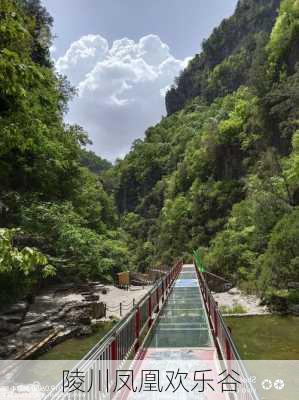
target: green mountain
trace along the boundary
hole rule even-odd
[[[152,262],[166,262],[179,257],[190,258],[193,249],[199,249],[208,268],[250,289],[286,288],[289,281],[299,281],[299,172],[298,168],[299,66],[299,6],[296,0],[246,0],[239,2],[234,15],[220,24],[203,44],[201,54],[195,56],[167,94],[166,104],[169,115],[157,125],[148,129],[144,139],[135,142],[130,153],[115,167],[116,183],[115,197],[118,209],[122,216],[122,226],[129,235],[129,248],[136,253],[136,263],[144,268]]]
[[[260,48],[264,46],[271,32],[277,16],[280,0],[246,0],[238,2],[234,15],[222,22],[219,27],[215,28],[211,36],[202,43],[202,52],[193,58],[186,69],[180,75],[166,97],[166,108],[169,115],[183,108],[187,102],[197,96],[201,97],[209,103],[218,98],[234,92],[241,85],[249,84],[255,73],[255,64]]]
[[[87,134],[78,126],[69,126],[64,123],[64,115],[69,100],[75,93],[65,78],[56,75],[50,56],[49,48],[52,41],[51,31],[52,19],[39,0],[1,0],[0,5],[0,217],[0,295],[1,305],[27,294],[41,286],[42,281],[54,279],[64,281],[102,278],[107,280],[129,263],[126,245],[118,226],[118,219],[113,200],[104,189],[99,173],[110,167],[109,163],[84,150],[88,140]]]
[[[191,259],[193,250],[197,250],[208,268],[250,290],[258,290],[264,294],[272,290],[286,289],[289,281],[299,281],[299,0],[240,0],[233,16],[223,21],[202,45],[202,51],[192,59],[166,95],[167,117],[146,131],[144,139],[135,141],[129,154],[113,167],[107,162],[86,149],[89,137],[80,127],[65,125],[64,118],[68,102],[75,93],[65,78],[56,75],[49,54],[52,19],[39,0],[1,0],[0,5],[1,28],[0,33],[0,298],[3,304],[31,292],[53,280],[61,281],[95,279],[111,280],[118,271],[130,269],[144,270],[150,266],[163,263],[169,264],[178,258]]]

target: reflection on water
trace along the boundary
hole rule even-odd
[[[227,324],[232,330],[232,335],[242,358],[250,360],[299,360],[299,317],[295,316],[290,316],[268,315],[266,316],[242,317],[231,317],[225,318]]]

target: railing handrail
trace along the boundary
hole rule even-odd
[[[136,309],[137,309],[147,301],[148,299],[157,289],[160,286],[161,282],[165,280],[165,276],[158,279],[154,284],[150,291],[145,294],[135,305],[129,313],[124,318],[117,322],[117,323],[99,342],[81,359],[84,360],[90,359],[89,355],[93,353],[93,352],[106,344],[110,340],[114,338],[114,337],[129,320],[134,317]],[[167,276],[169,276],[172,270],[177,266],[179,262],[177,262],[174,267],[169,269]]]
[[[165,299],[165,291],[169,290],[176,278],[183,263],[179,261],[169,270],[167,274],[160,278],[150,290],[138,302],[133,309],[108,332],[76,365],[73,369],[86,368],[94,360],[99,360],[99,357],[108,355],[110,357],[105,359],[115,361],[125,360],[135,347],[136,352],[140,345],[139,340],[140,333],[144,331],[145,327],[151,325],[153,313],[159,310],[161,298],[163,303]],[[59,382],[57,386],[43,398],[46,400],[55,399],[59,400],[65,398],[64,394],[58,391],[61,388],[62,382]],[[124,352],[121,344],[123,343],[122,333],[126,334],[125,328],[133,329],[134,333],[129,336],[126,345]]]
[[[203,295],[203,299],[208,312],[215,338],[221,351],[224,361],[226,357],[230,360],[232,355],[233,359],[237,361],[240,368],[250,388],[250,400],[259,400],[259,398],[254,387],[249,379],[249,375],[245,366],[241,358],[233,339],[229,330],[218,307],[218,304],[214,298],[208,285],[203,273],[198,269],[196,263],[195,265],[198,276],[200,285]],[[223,348],[223,344],[220,340],[219,329],[220,328],[224,334],[226,340],[229,347],[228,349],[231,356],[227,357],[227,348]],[[215,322],[215,316],[210,314],[211,307],[216,314],[216,320]],[[220,324],[216,326],[217,322],[218,320]]]
[[[214,304],[217,313],[219,317],[220,323],[222,327],[226,334],[228,340],[233,350],[233,353],[235,357],[235,359],[240,360],[241,360],[240,354],[239,353],[234,342],[230,332],[225,323],[222,315],[220,311],[219,310],[218,305],[211,292],[202,272],[199,272],[203,282],[205,283],[207,291],[207,293],[210,299],[210,302]]]

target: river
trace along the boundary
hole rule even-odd
[[[227,325],[231,328],[233,337],[242,359],[253,360],[299,360],[299,317],[295,316],[264,315],[266,316],[238,317],[233,317],[225,318]]]
[[[84,357],[92,347],[100,341],[105,335],[114,325],[115,321],[101,323],[94,327],[94,331],[92,335],[87,336],[83,337],[76,337],[68,339],[52,348],[45,353],[38,357],[39,360],[79,360]]]
[[[267,316],[241,317],[232,317],[226,318],[226,322],[231,329],[233,337],[242,358],[250,360],[282,360],[299,359],[299,317],[291,316],[265,315]],[[110,330],[113,326],[113,322],[107,322],[96,327],[94,333],[87,337],[69,339],[51,349],[46,353],[39,357],[39,359],[46,360],[55,360],[64,359],[68,360],[75,359],[80,359]]]

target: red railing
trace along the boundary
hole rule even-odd
[[[242,377],[243,390],[238,394],[238,400],[260,400],[255,389],[252,384],[247,371],[234,343],[229,330],[227,327],[216,302],[209,288],[205,278],[204,273],[200,272],[198,268],[196,268],[197,273],[203,298],[211,326],[214,339],[228,370],[231,370],[233,366],[241,373]]]
[[[154,313],[158,313],[166,298],[173,283],[176,279],[182,267],[183,262],[177,262],[164,277],[159,280],[154,286],[136,305],[133,310],[110,331],[97,345],[93,347],[83,359],[73,368],[84,372],[89,370],[96,359],[100,364],[99,371],[112,371],[116,368],[120,368],[122,364],[130,355],[134,356],[141,344],[142,336],[151,326],[154,317]],[[44,400],[56,400],[69,399],[68,394],[63,393],[63,384],[61,381],[51,392],[44,397]],[[92,398],[93,393],[91,391],[85,399]],[[104,379],[104,377],[99,377],[99,379]],[[109,385],[113,384],[112,380]],[[109,375],[113,376],[113,373]]]

